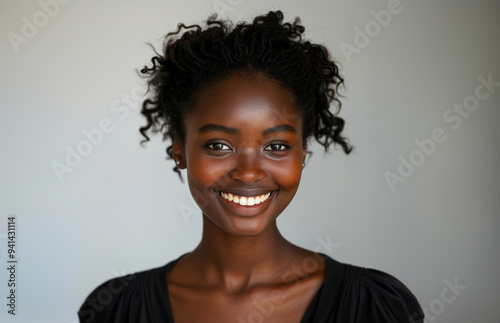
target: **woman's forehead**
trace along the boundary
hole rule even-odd
[[[200,91],[192,110],[185,117],[185,126],[198,128],[208,124],[217,124],[240,128],[250,128],[254,126],[261,129],[273,127],[280,125],[289,125],[294,128],[302,129],[302,116],[291,93],[271,79],[263,75],[253,75],[247,78],[247,75],[234,74],[221,80],[215,84]],[[197,131],[191,128],[185,130]]]

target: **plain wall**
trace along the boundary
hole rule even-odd
[[[224,2],[223,17],[244,21],[277,8],[284,11],[286,21],[300,15],[308,39],[325,44],[340,63],[347,84],[341,116],[347,120],[345,132],[357,149],[347,157],[339,149],[326,156],[317,146],[305,169],[298,195],[278,220],[283,234],[295,244],[329,254],[337,260],[387,271],[400,279],[413,291],[434,322],[499,322],[500,222],[499,215],[500,165],[498,125],[500,118],[500,1],[325,1],[246,0],[140,1],[72,1],[43,9],[44,1],[2,1],[0,5],[0,105],[0,259],[6,267],[7,251],[6,235],[8,215],[17,215],[17,316],[8,316],[5,299],[0,302],[0,322],[77,322],[76,311],[93,287],[115,276],[160,266],[195,247],[200,240],[201,218],[185,184],[180,183],[164,150],[167,144],[156,138],[141,149],[138,128],[146,122],[139,116],[140,101],[137,97],[145,85],[135,71],[148,63],[153,54],[148,42],[160,47],[163,35],[175,29],[178,22],[199,23]],[[76,149],[86,138],[84,133],[102,125],[111,129],[82,161],[57,178],[53,163],[66,164],[68,149]],[[451,302],[442,300],[442,293],[453,281],[468,288],[461,290]],[[0,270],[0,296],[7,297],[7,270]],[[380,23],[380,10],[393,10],[391,16]],[[480,87],[489,78],[498,83]]]

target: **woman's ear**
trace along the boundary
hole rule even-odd
[[[186,167],[186,163],[184,150],[183,145],[178,141],[180,140],[175,140],[173,144],[172,151],[173,158],[176,165],[179,169],[185,169]]]

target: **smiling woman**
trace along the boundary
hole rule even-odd
[[[94,290],[82,306],[79,313],[81,322],[326,322],[423,322],[422,310],[412,293],[398,280],[383,272],[340,263],[325,255],[300,248],[287,241],[278,231],[276,219],[294,198],[300,182],[309,139],[313,137],[327,150],[333,144],[339,144],[347,154],[352,149],[342,134],[344,121],[328,109],[335,102],[340,110],[337,89],[344,82],[325,47],[302,40],[303,27],[298,22],[283,23],[283,15],[280,11],[258,17],[251,23],[232,24],[210,18],[205,27],[179,25],[178,31],[167,35],[163,52],[152,59],[153,66],[141,70],[149,79],[151,97],[144,103],[142,113],[148,121],[141,131],[148,141],[147,131],[160,132],[173,143],[166,151],[175,162],[174,171],[185,169],[190,192],[202,211],[203,231],[201,242],[194,250],[162,267],[108,281]]]
[[[276,218],[291,201],[299,185],[302,167],[306,154],[302,132],[302,120],[299,109],[291,98],[291,94],[261,73],[253,72],[237,72],[218,82],[218,86],[202,90],[192,111],[184,116],[184,142],[175,141],[173,147],[173,158],[179,162],[178,167],[187,169],[188,182],[191,191],[206,218],[210,220],[206,225],[213,223],[228,234],[239,236],[257,236],[270,229]],[[284,110],[287,115],[294,116],[283,120],[275,117]],[[208,197],[207,204],[203,201]]]

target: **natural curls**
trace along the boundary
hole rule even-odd
[[[191,107],[197,93],[203,87],[237,71],[258,71],[275,80],[293,93],[301,109],[304,122],[304,143],[312,136],[327,151],[332,144],[339,144],[345,153],[351,153],[352,147],[342,133],[345,121],[337,115],[341,107],[338,90],[344,84],[337,65],[331,58],[328,51],[324,46],[303,40],[304,29],[297,17],[293,23],[283,23],[283,15],[281,11],[275,11],[255,18],[252,23],[238,23],[234,25],[230,21],[218,20],[215,15],[208,18],[205,26],[179,24],[177,30],[166,35],[162,53],[155,52],[150,66],[145,66],[140,72],[148,81],[148,99],[144,101],[141,112],[148,123],[139,129],[146,143],[149,139],[148,133],[161,133],[164,140],[170,139],[172,143],[176,140],[183,142],[183,116]],[[172,158],[172,144],[166,150],[169,158]],[[336,110],[333,114],[330,110],[330,105],[336,105]],[[177,166],[173,169],[179,173]]]

